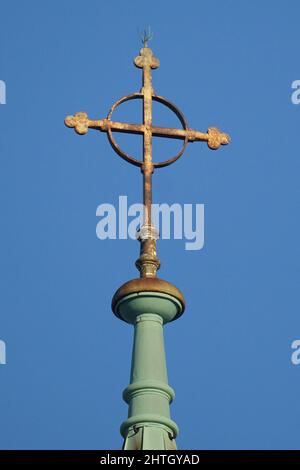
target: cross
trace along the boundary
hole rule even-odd
[[[72,116],[66,116],[65,125],[72,128],[79,134],[86,134],[90,128],[106,132],[111,145],[118,155],[133,165],[140,167],[143,177],[144,222],[139,232],[139,239],[141,243],[140,258],[135,262],[141,277],[156,277],[156,273],[160,266],[160,262],[156,254],[156,241],[159,235],[151,222],[152,190],[152,175],[155,168],[160,168],[171,164],[180,158],[189,142],[200,141],[205,141],[210,149],[216,150],[222,145],[230,143],[230,137],[215,127],[210,127],[206,133],[188,128],[187,122],[181,111],[172,103],[163,97],[156,95],[152,86],[151,70],[159,67],[160,63],[149,47],[143,47],[134,61],[135,66],[143,70],[143,85],[140,92],[123,97],[112,106],[107,118],[98,120],[91,120],[85,112],[79,112]],[[152,162],[152,140],[153,136],[168,138],[179,139],[183,141],[183,145],[178,154],[171,158],[162,162]],[[143,102],[143,124],[135,124],[113,121],[112,116],[115,109],[124,102],[141,98]],[[143,135],[143,160],[138,160],[127,154],[117,145],[112,131]],[[182,125],[182,129],[152,126],[152,104],[154,100],[166,106],[177,115]]]

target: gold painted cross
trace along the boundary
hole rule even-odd
[[[189,142],[200,141],[206,141],[209,148],[216,150],[222,145],[227,145],[230,141],[229,135],[221,132],[213,126],[205,133],[188,128],[187,122],[181,111],[172,103],[166,99],[155,94],[152,85],[151,69],[159,68],[160,61],[154,57],[152,50],[146,46],[140,50],[140,55],[135,58],[134,62],[137,67],[143,69],[143,86],[140,92],[125,96],[113,105],[106,119],[90,120],[85,112],[79,112],[72,116],[67,116],[64,123],[69,127],[74,128],[78,134],[86,134],[89,128],[96,129],[106,133],[113,148],[121,157],[130,163],[141,168],[143,176],[144,223],[139,233],[139,239],[141,243],[141,251],[140,256],[136,263],[142,277],[155,277],[160,264],[156,254],[156,242],[158,235],[151,222],[152,188],[152,174],[155,168],[160,168],[169,165],[180,158]],[[124,102],[136,99],[143,99],[143,124],[134,124],[112,121],[112,115],[115,109]],[[178,139],[183,140],[182,148],[173,158],[160,162],[152,162],[152,136]],[[127,154],[118,146],[113,135],[113,131],[143,135],[143,160],[139,160]],[[153,100],[163,104],[176,114],[182,125],[182,129],[152,126],[152,104]]]

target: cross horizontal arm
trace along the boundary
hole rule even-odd
[[[67,116],[65,119],[65,123],[67,127],[74,128],[78,134],[83,135],[87,133],[89,128],[97,129],[104,132],[107,132],[109,128],[112,130],[120,132],[125,132],[135,134],[144,134],[144,125],[133,124],[117,122],[114,122],[107,119],[93,120],[89,119],[87,114],[82,112],[78,112],[73,116]]]
[[[211,149],[216,149],[220,147],[220,145],[225,145],[229,143],[230,139],[229,135],[222,132],[218,129],[213,127],[208,129],[207,133],[190,129],[163,128],[152,126],[152,135],[160,137],[165,137],[184,140],[187,136],[188,141],[192,142],[197,141],[206,141],[208,145]]]
[[[67,116],[64,123],[69,127],[74,128],[77,133],[82,135],[87,133],[89,128],[97,129],[103,132],[107,132],[109,128],[113,131],[135,134],[144,134],[146,127],[144,124],[134,124],[111,121],[107,119],[95,120],[90,120],[86,113],[80,112],[72,116]],[[223,133],[214,127],[209,128],[206,133],[190,129],[181,129],[151,126],[151,132],[153,136],[160,137],[178,139],[183,140],[187,138],[189,142],[200,141],[206,141],[210,149],[216,149],[220,147],[220,145],[227,145],[230,141],[228,134]]]

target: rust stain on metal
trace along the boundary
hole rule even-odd
[[[182,305],[182,314],[185,308],[185,301],[183,295],[177,287],[167,281],[159,278],[144,277],[131,280],[122,285],[115,293],[112,300],[112,308],[113,312],[117,315],[116,308],[118,302],[124,297],[130,294],[142,292],[158,292],[170,295],[178,299]]]
[[[140,92],[131,94],[121,98],[113,105],[106,119],[91,120],[85,112],[79,112],[72,116],[66,116],[65,121],[66,126],[73,128],[80,135],[87,134],[89,127],[106,133],[112,147],[118,155],[128,162],[140,168],[143,175],[143,185],[144,223],[141,229],[139,238],[140,244],[140,256],[136,262],[141,278],[155,280],[160,264],[156,251],[156,241],[158,237],[155,228],[152,224],[151,217],[152,193],[152,176],[155,168],[160,168],[170,165],[180,158],[189,142],[200,141],[205,141],[210,149],[216,150],[222,145],[226,145],[231,141],[228,134],[221,132],[217,127],[210,127],[206,133],[188,128],[187,122],[181,111],[171,102],[163,97],[156,95],[152,86],[151,70],[159,67],[160,63],[149,47],[143,47],[134,61],[135,66],[143,70],[143,85]],[[152,136],[184,140],[181,150],[173,157],[161,162],[152,162]],[[116,108],[128,100],[142,99],[143,103],[143,123],[139,124],[118,122],[111,119]],[[118,145],[113,135],[113,131],[143,135],[143,160],[139,160],[123,151]],[[152,104],[153,100],[163,104],[176,114],[182,126],[182,129],[152,126]],[[159,280],[159,286],[166,281]]]

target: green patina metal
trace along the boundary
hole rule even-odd
[[[170,417],[170,411],[169,406],[175,397],[175,393],[168,383],[168,379],[164,345],[163,324],[171,321],[182,312],[183,306],[176,298],[164,293],[151,292],[129,294],[119,301],[115,308],[121,318],[134,325],[134,344],[133,349],[130,385],[124,390],[123,397],[129,406],[128,419],[121,425],[121,433],[125,439],[124,448],[130,450],[138,448],[143,449],[176,449],[175,439],[178,433],[178,426]]]
[[[184,306],[176,297],[162,292],[143,291],[126,295],[118,301],[114,308],[114,312],[123,320],[133,325],[135,330],[130,385],[123,391],[123,398],[129,405],[128,419],[121,425],[121,433],[125,439],[124,448],[130,450],[138,448],[143,449],[176,449],[175,439],[178,433],[178,428],[175,422],[171,420],[169,406],[175,397],[175,393],[168,383],[168,379],[164,345],[163,324],[173,321],[182,313]]]

